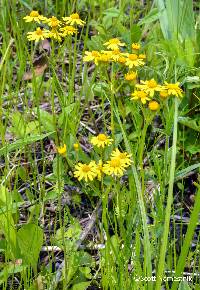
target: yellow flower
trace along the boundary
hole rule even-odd
[[[132,96],[134,96],[130,99],[135,100],[136,100],[140,99],[142,103],[142,104],[146,104],[147,101],[151,99],[149,98],[147,93],[143,91],[136,91],[138,90],[134,91],[134,93],[132,93]]]
[[[72,26],[66,26],[60,29],[61,32],[62,30],[63,35],[62,36],[64,37],[70,35],[76,34],[78,30]]]
[[[132,71],[128,72],[125,76],[125,79],[128,81],[132,81],[136,80],[137,76],[137,72]]]
[[[61,21],[56,18],[58,17],[52,16],[53,17],[49,18],[45,21],[48,25],[54,29],[58,28],[60,26],[61,22]]]
[[[65,144],[61,147],[57,147],[57,152],[62,155],[66,155],[65,154],[67,150],[66,149],[66,144]]]
[[[27,37],[29,41],[33,41],[33,40],[37,42],[41,40],[43,40],[49,37],[49,33],[50,33],[49,31],[44,29],[43,31],[42,29],[38,27],[36,30],[37,31],[32,32],[28,32],[27,35]]]
[[[141,47],[142,46],[138,43],[133,43],[132,45],[132,49],[135,50],[139,50]]]
[[[114,50],[118,50],[119,48],[119,46],[125,46],[125,43],[119,42],[121,41],[117,38],[113,38],[113,39],[108,40],[108,42],[105,42],[104,45],[109,49]]]
[[[173,95],[177,97],[182,97],[183,95],[183,90],[179,87],[180,83],[178,82],[174,84],[165,82],[165,84],[163,88],[166,90],[167,90],[168,95]]]
[[[105,53],[101,53],[98,59],[98,61],[102,62],[106,62],[104,63],[111,61],[112,59],[111,58],[111,54],[107,52],[103,52]]]
[[[49,36],[47,37],[52,38],[60,42],[62,39],[61,37],[63,36],[62,33],[60,33],[57,29],[53,29],[49,32]]]
[[[131,54],[127,53],[123,55],[127,56],[126,64],[131,70],[135,65],[135,67],[144,65],[144,63],[142,59],[139,59],[137,55],[135,54]]]
[[[160,106],[158,102],[154,101],[150,101],[148,105],[149,109],[153,111],[154,111],[158,110]]]
[[[83,179],[85,179],[86,183],[88,181],[92,181],[97,175],[97,166],[95,162],[96,161],[92,161],[88,164],[78,163],[75,167],[74,175],[79,181]]]
[[[138,58],[141,59],[146,59],[146,55],[144,54],[139,54]]]
[[[162,99],[166,99],[168,97],[168,93],[167,90],[164,90],[160,91],[160,96]]]
[[[30,22],[34,21],[40,23],[40,22],[45,20],[46,18],[44,16],[40,15],[38,11],[32,10],[34,11],[31,11],[29,15],[24,17],[23,20],[24,18],[25,22]]]
[[[125,168],[125,167],[122,162],[120,158],[112,158],[112,159],[105,164],[104,164],[103,168],[103,172],[108,175],[122,176],[124,174]]]
[[[103,171],[103,164],[102,160],[99,160],[98,164],[97,165],[97,171],[96,169],[97,175],[97,179],[100,181],[102,179]]]
[[[80,17],[78,13],[74,13],[72,14],[68,17],[63,17],[63,19],[66,23],[67,24],[73,25],[76,24],[82,26],[85,24],[85,21],[81,20]]]
[[[91,144],[93,144],[95,146],[104,148],[106,145],[110,145],[112,142],[114,140],[102,133],[97,136],[91,138]]]
[[[119,158],[124,167],[128,167],[131,163],[130,156],[131,158],[131,154],[129,154],[126,152],[120,152],[120,151],[117,147],[111,154],[111,161],[114,158]]]
[[[106,53],[110,54],[110,57],[113,61],[118,62],[118,61],[121,56],[121,51],[118,49],[114,49],[116,50],[112,50],[110,53],[110,51]]]
[[[83,61],[86,62],[94,61],[96,65],[98,65],[98,61],[100,56],[100,53],[98,51],[94,51],[88,52],[90,51],[85,51],[85,56],[83,57]]]
[[[162,86],[157,83],[154,79],[153,79],[146,81],[142,81],[141,79],[141,83],[143,84],[136,84],[136,87],[139,88],[139,89],[144,91],[152,97],[154,96],[155,91],[159,91],[163,90]]]
[[[74,145],[73,143],[74,150],[77,151],[79,150],[79,145],[80,144],[76,143]]]
[[[126,58],[124,56],[120,56],[118,60],[118,63],[123,64],[127,63],[126,62]]]

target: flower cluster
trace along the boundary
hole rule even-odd
[[[80,182],[82,179],[86,181],[92,181],[96,178],[100,181],[102,178],[104,174],[112,176],[120,177],[124,174],[126,169],[131,163],[131,158],[130,160],[131,155],[126,152],[122,152],[117,148],[111,153],[110,160],[106,161],[103,163],[102,159],[99,159],[98,163],[92,160],[87,164],[81,163],[79,162],[75,167],[74,175]],[[103,148],[106,146],[111,144],[113,140],[111,138],[104,134],[99,134],[99,135],[91,138],[91,143],[99,148]]]
[[[122,64],[130,69],[125,75],[125,79],[131,86],[134,86],[134,90],[131,95],[131,99],[140,101],[144,106],[148,101],[148,106],[150,110],[154,111],[158,110],[160,106],[158,99],[165,99],[169,96],[183,97],[183,93],[179,82],[175,83],[169,83],[165,82],[162,86],[157,81],[153,79],[147,80],[141,80],[138,84],[137,81],[138,73],[136,69],[144,65],[144,61],[146,58],[145,54],[140,53],[141,45],[138,43],[134,43],[131,45],[132,53],[122,51],[126,45],[125,43],[120,41],[121,40],[117,38],[113,38],[104,43],[104,46],[106,46],[107,50],[97,51],[86,51],[83,60],[87,62],[93,61],[97,66],[101,63],[105,63],[114,62],[120,64]]]
[[[130,68],[131,69],[139,66],[143,66],[145,64],[143,60],[147,57],[143,54],[139,54],[138,52],[140,48],[140,45],[135,43],[132,44],[132,49],[131,53],[126,52],[121,49],[127,45],[123,42],[122,42],[117,38],[113,38],[104,43],[104,47],[105,46],[107,50],[95,51],[86,51],[83,59],[85,62],[89,62],[93,61],[97,66],[100,63],[106,63],[113,62],[124,65]]]
[[[181,88],[180,89],[180,84],[179,82],[175,83],[168,83],[166,82],[162,85],[158,84],[156,80],[152,79],[151,80],[147,80],[145,81],[141,80],[137,85],[136,83],[134,93],[133,91],[131,100],[140,100],[142,104],[146,104],[148,100],[149,101],[148,106],[150,110],[155,111],[159,109],[159,103],[154,99],[157,98],[165,99],[169,96],[183,97],[183,92]]]
[[[82,20],[81,20],[78,13],[74,13],[67,17],[62,17],[62,20],[57,19],[57,17],[53,16],[49,18],[45,17],[42,15],[40,15],[38,11],[31,11],[29,15],[24,17],[25,22],[35,22],[44,28],[38,27],[37,27],[35,31],[31,32],[28,32],[27,36],[28,40],[37,42],[44,39],[49,38],[54,39],[60,42],[62,39],[68,36],[71,36],[77,33],[78,31],[76,27],[78,25],[82,26],[86,23]]]

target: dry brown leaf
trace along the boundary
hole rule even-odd
[[[30,80],[35,76],[39,76],[43,75],[44,72],[48,66],[47,62],[47,58],[43,55],[40,56],[36,59],[35,59],[33,63],[34,69],[32,70],[30,70],[26,72],[25,73],[23,77],[23,80]]]
[[[51,48],[50,41],[47,39],[43,39],[45,40],[42,40],[39,46],[40,53],[41,52],[44,50],[48,53],[48,56],[51,52]]]

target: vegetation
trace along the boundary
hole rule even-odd
[[[200,43],[199,1],[186,0],[125,1],[85,0],[76,1],[56,0],[35,1],[29,0],[1,0],[0,38],[1,48],[0,75],[1,81],[0,120],[0,289],[52,290],[57,289],[83,290],[108,289],[113,290],[152,289],[200,289],[200,209],[199,146],[200,121],[199,112],[200,72],[199,65]]]

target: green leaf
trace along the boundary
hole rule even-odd
[[[185,177],[185,175],[186,177],[188,173],[194,170],[195,170],[200,167],[200,163],[196,164],[195,164],[183,169],[183,170],[180,171],[175,174],[175,179],[176,181],[181,179]]]
[[[43,130],[41,131],[48,132],[54,131],[55,127],[52,114],[51,114],[48,112],[41,109],[39,111],[39,115],[40,121],[43,126]],[[35,111],[36,113],[36,108]]]
[[[138,25],[149,24],[159,19],[160,14],[158,8],[153,8],[149,13],[148,15],[143,18],[143,19],[139,21]]]
[[[181,284],[180,282],[178,290],[191,290],[191,289],[186,281],[181,281]]]
[[[81,282],[77,284],[73,285],[73,286],[71,290],[86,290],[88,287],[88,285],[89,287],[91,282],[89,281],[86,282]]]
[[[43,242],[43,233],[42,229],[38,226],[34,224],[27,224],[22,226],[19,230],[17,234],[17,239],[18,245],[20,249],[22,258],[25,263],[34,267],[38,264],[37,263],[39,255]]]
[[[43,139],[55,133],[55,131],[53,131],[46,134],[44,134],[26,137],[22,139],[20,139],[12,143],[5,146],[0,149],[0,156],[3,156],[1,155],[6,154],[14,150],[23,149],[25,145],[31,144],[35,142]]]
[[[199,120],[195,120],[191,118],[187,117],[179,117],[178,120],[179,123],[192,129],[196,131],[200,132],[200,122]]]

